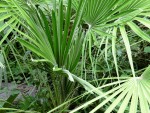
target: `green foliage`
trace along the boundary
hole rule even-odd
[[[144,64],[141,69],[138,63],[138,55],[141,54],[148,56],[149,52],[149,44],[150,40],[149,35],[150,22],[149,18],[150,5],[149,0],[121,0],[123,1],[115,0],[49,0],[51,1],[43,0],[38,1],[36,0],[27,1],[17,0],[2,0],[0,3],[0,32],[2,37],[0,42],[2,53],[0,59],[0,67],[1,79],[0,83],[17,80],[21,82],[24,80],[29,84],[35,84],[39,92],[35,97],[29,96],[24,96],[24,100],[19,103],[19,109],[23,110],[32,110],[40,112],[56,112],[60,113],[64,112],[68,112],[72,113],[77,112],[88,112],[92,113],[97,112],[102,112],[109,113],[114,112],[121,113],[125,112],[134,113],[138,112],[147,113],[149,112],[150,99],[149,96],[149,69],[150,71],[149,63]],[[85,90],[82,89],[82,93],[78,93],[82,86]],[[80,106],[76,104],[82,101]],[[7,110],[9,109],[3,108],[0,110]],[[15,110],[17,109],[10,108],[10,110]],[[6,70],[10,72],[7,72],[7,78],[6,76]],[[145,62],[150,59],[146,58]],[[4,67],[6,62],[6,69]],[[19,41],[19,47],[17,46]]]
[[[150,53],[150,47],[148,46],[144,48],[144,52],[146,53]]]

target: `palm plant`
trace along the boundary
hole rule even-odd
[[[80,10],[84,9],[82,7],[84,2],[80,2],[80,7],[77,13],[77,17],[75,20],[75,22],[71,31],[69,31],[70,24],[71,10],[71,1],[69,1],[67,10],[64,14],[63,9],[64,9],[62,0],[59,4],[58,13],[55,5],[53,9],[49,9],[53,12],[43,11],[42,12],[41,8],[36,8],[32,3],[30,7],[26,2],[22,3],[19,0],[18,2],[11,0],[13,1],[6,1],[1,2],[1,13],[5,17],[1,20],[8,19],[6,25],[2,26],[1,31],[7,27],[8,27],[7,33],[1,41],[1,43],[5,40],[9,33],[14,30],[18,32],[21,35],[16,35],[19,42],[26,47],[37,54],[38,55],[44,59],[33,60],[38,62],[42,61],[48,63],[50,67],[50,71],[56,71],[63,70],[63,72],[61,73],[51,73],[50,80],[51,83],[49,88],[49,92],[48,92],[51,100],[50,100],[52,104],[50,105],[52,109],[53,108],[66,101],[72,97],[74,93],[74,90],[75,84],[71,83],[65,78],[63,73],[69,73],[63,69],[67,69],[72,72],[74,71],[79,59],[80,59],[80,54],[81,54],[80,50],[82,46],[83,38],[84,34],[81,31],[79,27],[77,30],[77,27],[81,17]],[[20,25],[24,28],[23,31],[15,26]],[[70,73],[68,78],[72,81],[74,81]],[[48,85],[46,81],[44,82],[46,87]],[[63,27],[64,23],[64,18],[66,19],[65,24]],[[68,37],[68,32],[70,32],[70,34]],[[66,109],[68,105],[67,106],[62,109]],[[29,12],[28,9],[32,9]],[[66,17],[63,17],[65,13]],[[31,13],[32,11],[32,16],[30,15]],[[25,30],[27,34],[24,33]],[[22,5],[22,7],[19,6]]]
[[[97,44],[97,40],[94,40],[95,37],[96,39],[96,34],[100,35],[100,37],[104,37],[106,41],[105,46],[105,51],[107,52],[108,46],[107,48],[109,38],[110,39],[112,40],[112,52],[118,80],[120,82],[126,82],[122,84],[119,84],[116,88],[116,86],[111,90],[109,90],[102,95],[100,95],[92,100],[89,101],[72,111],[70,112],[72,113],[91,104],[96,101],[108,95],[109,95],[109,97],[103,101],[90,112],[91,113],[95,112],[99,109],[106,104],[110,102],[112,103],[106,110],[105,112],[108,113],[112,112],[114,110],[120,113],[120,112],[124,112],[126,109],[126,112],[135,113],[140,110],[144,113],[149,111],[148,92],[149,92],[146,86],[148,86],[149,82],[142,76],[149,76],[149,66],[147,69],[142,75],[141,77],[137,77],[133,64],[132,54],[129,41],[129,37],[127,35],[126,26],[129,26],[131,30],[144,40],[148,41],[149,43],[149,36],[144,32],[136,25],[137,21],[141,23],[145,26],[149,28],[148,12],[149,8],[149,1],[136,1],[136,2],[131,0],[129,1],[123,0],[125,1],[111,0],[100,0],[96,1],[88,0],[87,4],[85,8],[85,12],[83,18],[85,21],[89,26],[88,32],[90,36],[88,37],[89,39],[87,43],[89,43],[89,52],[91,63],[94,69],[91,70],[96,70],[94,64],[94,57],[92,57],[91,52],[91,43],[92,38]],[[129,61],[132,72],[133,78],[127,78],[127,81],[121,80],[119,80],[123,78],[119,76],[119,71],[117,63],[116,53],[116,49],[115,45],[119,39],[119,37],[122,37],[125,46]],[[111,85],[118,84],[118,82],[114,83],[107,84],[108,86]],[[101,87],[106,87],[106,85],[102,86],[100,86],[99,89],[103,88]],[[140,105],[140,109],[136,107]],[[106,57],[108,56],[106,52],[105,57]],[[99,45],[101,48],[101,41]],[[140,93],[142,90],[144,93]],[[104,42],[102,38],[102,43]],[[107,61],[107,57],[106,59],[106,63]],[[142,82],[145,81],[144,83]],[[140,96],[143,95],[142,97]]]
[[[107,104],[105,113],[109,113],[113,111],[119,112],[126,112],[135,113],[140,110],[143,113],[148,113],[150,101],[149,94],[149,75],[150,67],[148,67],[142,75],[138,78],[135,72],[129,38],[127,31],[131,30],[144,40],[150,41],[148,33],[147,35],[136,23],[142,23],[145,27],[150,28],[149,13],[149,9],[150,5],[149,0],[140,0],[136,1],[132,0],[83,0],[79,1],[73,0],[69,0],[64,4],[64,0],[56,1],[50,1],[48,6],[44,8],[36,3],[31,2],[11,0],[2,0],[0,3],[0,11],[1,15],[0,21],[7,21],[0,29],[0,32],[7,28],[7,32],[0,43],[1,45],[3,42],[12,31],[17,31],[16,39],[24,46],[39,56],[39,59],[34,59],[33,61],[49,63],[50,76],[46,78],[44,83],[48,88],[51,105],[50,104],[50,109],[58,107],[48,112],[53,112],[59,108],[61,108],[58,112],[62,112],[69,108],[70,99],[74,97],[75,89],[77,87],[76,83],[72,83],[76,80],[79,83],[84,86],[88,93],[86,95],[92,93],[95,98],[70,111],[72,113],[84,108],[94,103],[95,101],[100,100],[100,104],[90,111],[91,113],[95,112],[102,107]],[[116,81],[109,83],[106,81],[104,85],[98,85],[99,81],[97,79],[96,67],[98,59],[103,52],[100,49],[103,43],[105,46],[105,58],[108,68],[109,66],[107,59],[108,45],[110,39],[111,42],[112,54],[114,61],[116,72],[116,77],[111,77],[111,79]],[[120,76],[117,59],[116,50],[117,41],[120,40],[120,36],[124,43],[133,77],[124,78]],[[86,56],[88,53],[92,69],[92,74],[96,82],[97,86],[92,85],[91,83],[78,76],[76,76],[79,62],[81,61],[81,76],[83,72],[87,75],[85,70]],[[99,50],[93,58],[92,54],[92,49],[93,41]],[[99,77],[102,81],[109,79],[107,75],[106,77]],[[114,88],[106,91],[102,90],[108,87],[109,88]],[[50,78],[51,85],[49,84],[48,78]],[[88,28],[82,26],[87,24]],[[21,29],[17,26],[24,27]],[[69,80],[64,76],[68,76]],[[89,51],[86,51],[87,47]],[[82,60],[80,59],[82,55]]]

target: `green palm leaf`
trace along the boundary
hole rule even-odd
[[[87,102],[71,111],[73,113],[90,105],[95,102],[99,100],[102,102],[89,112],[91,113],[95,112],[99,109],[107,104],[109,105],[105,112],[109,113],[113,111],[117,111],[119,113],[125,112],[134,113],[141,111],[143,113],[149,113],[150,96],[149,98],[150,92],[149,90],[150,86],[149,80],[150,82],[150,66],[145,71],[140,77],[136,77],[133,62],[131,49],[127,32],[130,29],[136,34],[144,40],[150,42],[149,35],[142,31],[140,27],[135,23],[139,22],[148,28],[150,28],[150,24],[149,17],[150,16],[149,9],[150,5],[148,0],[121,0],[123,1],[115,0],[68,0],[67,2],[62,0],[58,1],[54,0],[55,3],[52,5],[53,1],[49,1],[52,8],[48,11],[42,7],[36,7],[35,4],[43,3],[48,2],[47,0],[43,1],[35,1],[34,5],[31,1],[30,5],[20,0],[11,0],[5,1],[5,0],[0,2],[0,21],[4,23],[6,19],[8,21],[0,27],[0,33],[7,29],[7,32],[3,38],[0,42],[0,46],[11,32],[16,31],[19,35],[18,41],[23,45],[35,53],[41,58],[50,63],[50,68],[54,70],[52,71],[59,72],[53,75],[59,75],[61,72],[67,74],[70,81],[74,82],[74,79],[83,86],[89,93],[94,94],[95,98]],[[107,38],[105,44],[105,59],[107,63],[109,69],[109,65],[107,60],[108,52],[108,48],[109,40],[112,39],[112,55],[114,59],[117,76],[119,81],[106,84],[97,88],[85,80],[74,75],[70,72],[74,72],[80,60],[81,54],[82,54],[84,58],[84,51],[86,54],[86,50],[81,50],[86,46],[82,44],[87,44],[89,50],[88,52],[90,61],[92,65],[92,71],[95,71],[95,69],[93,61],[95,60],[92,56],[92,40],[97,45],[99,44],[97,37],[103,38],[102,39],[99,50],[105,38]],[[116,44],[119,36],[121,36],[123,40],[126,50],[133,76],[131,79],[120,80],[119,71],[117,60]],[[62,98],[61,98],[57,92],[65,90],[60,88],[61,82],[55,85],[56,81],[51,85],[53,85],[55,94],[53,91],[50,91],[50,96],[53,101],[54,106],[59,105],[54,102],[53,98],[58,99],[59,103]],[[88,26],[87,32],[82,30],[84,29],[80,26],[81,18]],[[72,17],[72,5],[75,10],[76,18]],[[104,87],[105,88],[109,86],[111,86],[112,89],[103,92]],[[66,80],[61,76],[59,80]],[[18,26],[25,28],[22,31]],[[64,6],[68,9],[64,11]],[[147,19],[142,19],[144,15]],[[64,1],[68,5],[64,5]],[[72,88],[69,82],[70,89]],[[126,26],[130,27],[126,29]],[[64,94],[67,92],[61,92]],[[70,30],[70,26],[72,27]]]
[[[150,93],[149,89],[150,83],[149,84],[150,70],[150,66],[149,66],[140,77],[135,77],[131,78],[126,81],[122,81],[124,82],[114,88],[104,93],[104,95],[101,95],[87,102],[79,107],[78,107],[70,112],[71,113],[73,113],[81,109],[84,109],[85,106],[89,105],[98,100],[102,98],[107,95],[107,99],[103,99],[105,100],[103,101],[92,110],[91,109],[90,113],[94,113],[95,112],[103,106],[108,103],[111,99],[112,103],[106,110],[105,113],[110,113],[117,108],[117,113],[122,113],[127,112],[132,113],[136,113],[139,111],[141,111],[143,113],[149,113],[150,111],[149,105],[150,103],[150,99],[149,95]]]

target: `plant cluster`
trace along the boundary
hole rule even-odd
[[[150,34],[150,4],[149,0],[0,0],[0,72],[0,92],[8,92],[10,88],[2,87],[2,84],[8,84],[13,82],[14,86],[9,96],[6,100],[0,98],[0,112],[31,113],[92,113],[96,112],[115,113],[135,113],[139,112],[146,113],[150,113],[150,65],[149,57],[150,53]],[[24,87],[21,89],[24,91],[18,90],[20,85],[25,86],[22,84],[26,84],[36,90],[33,95],[25,92],[26,91]],[[20,92],[22,95],[22,99],[16,100]]]

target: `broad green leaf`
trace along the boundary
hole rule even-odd
[[[144,48],[144,52],[146,53],[150,53],[150,46],[148,46]]]

